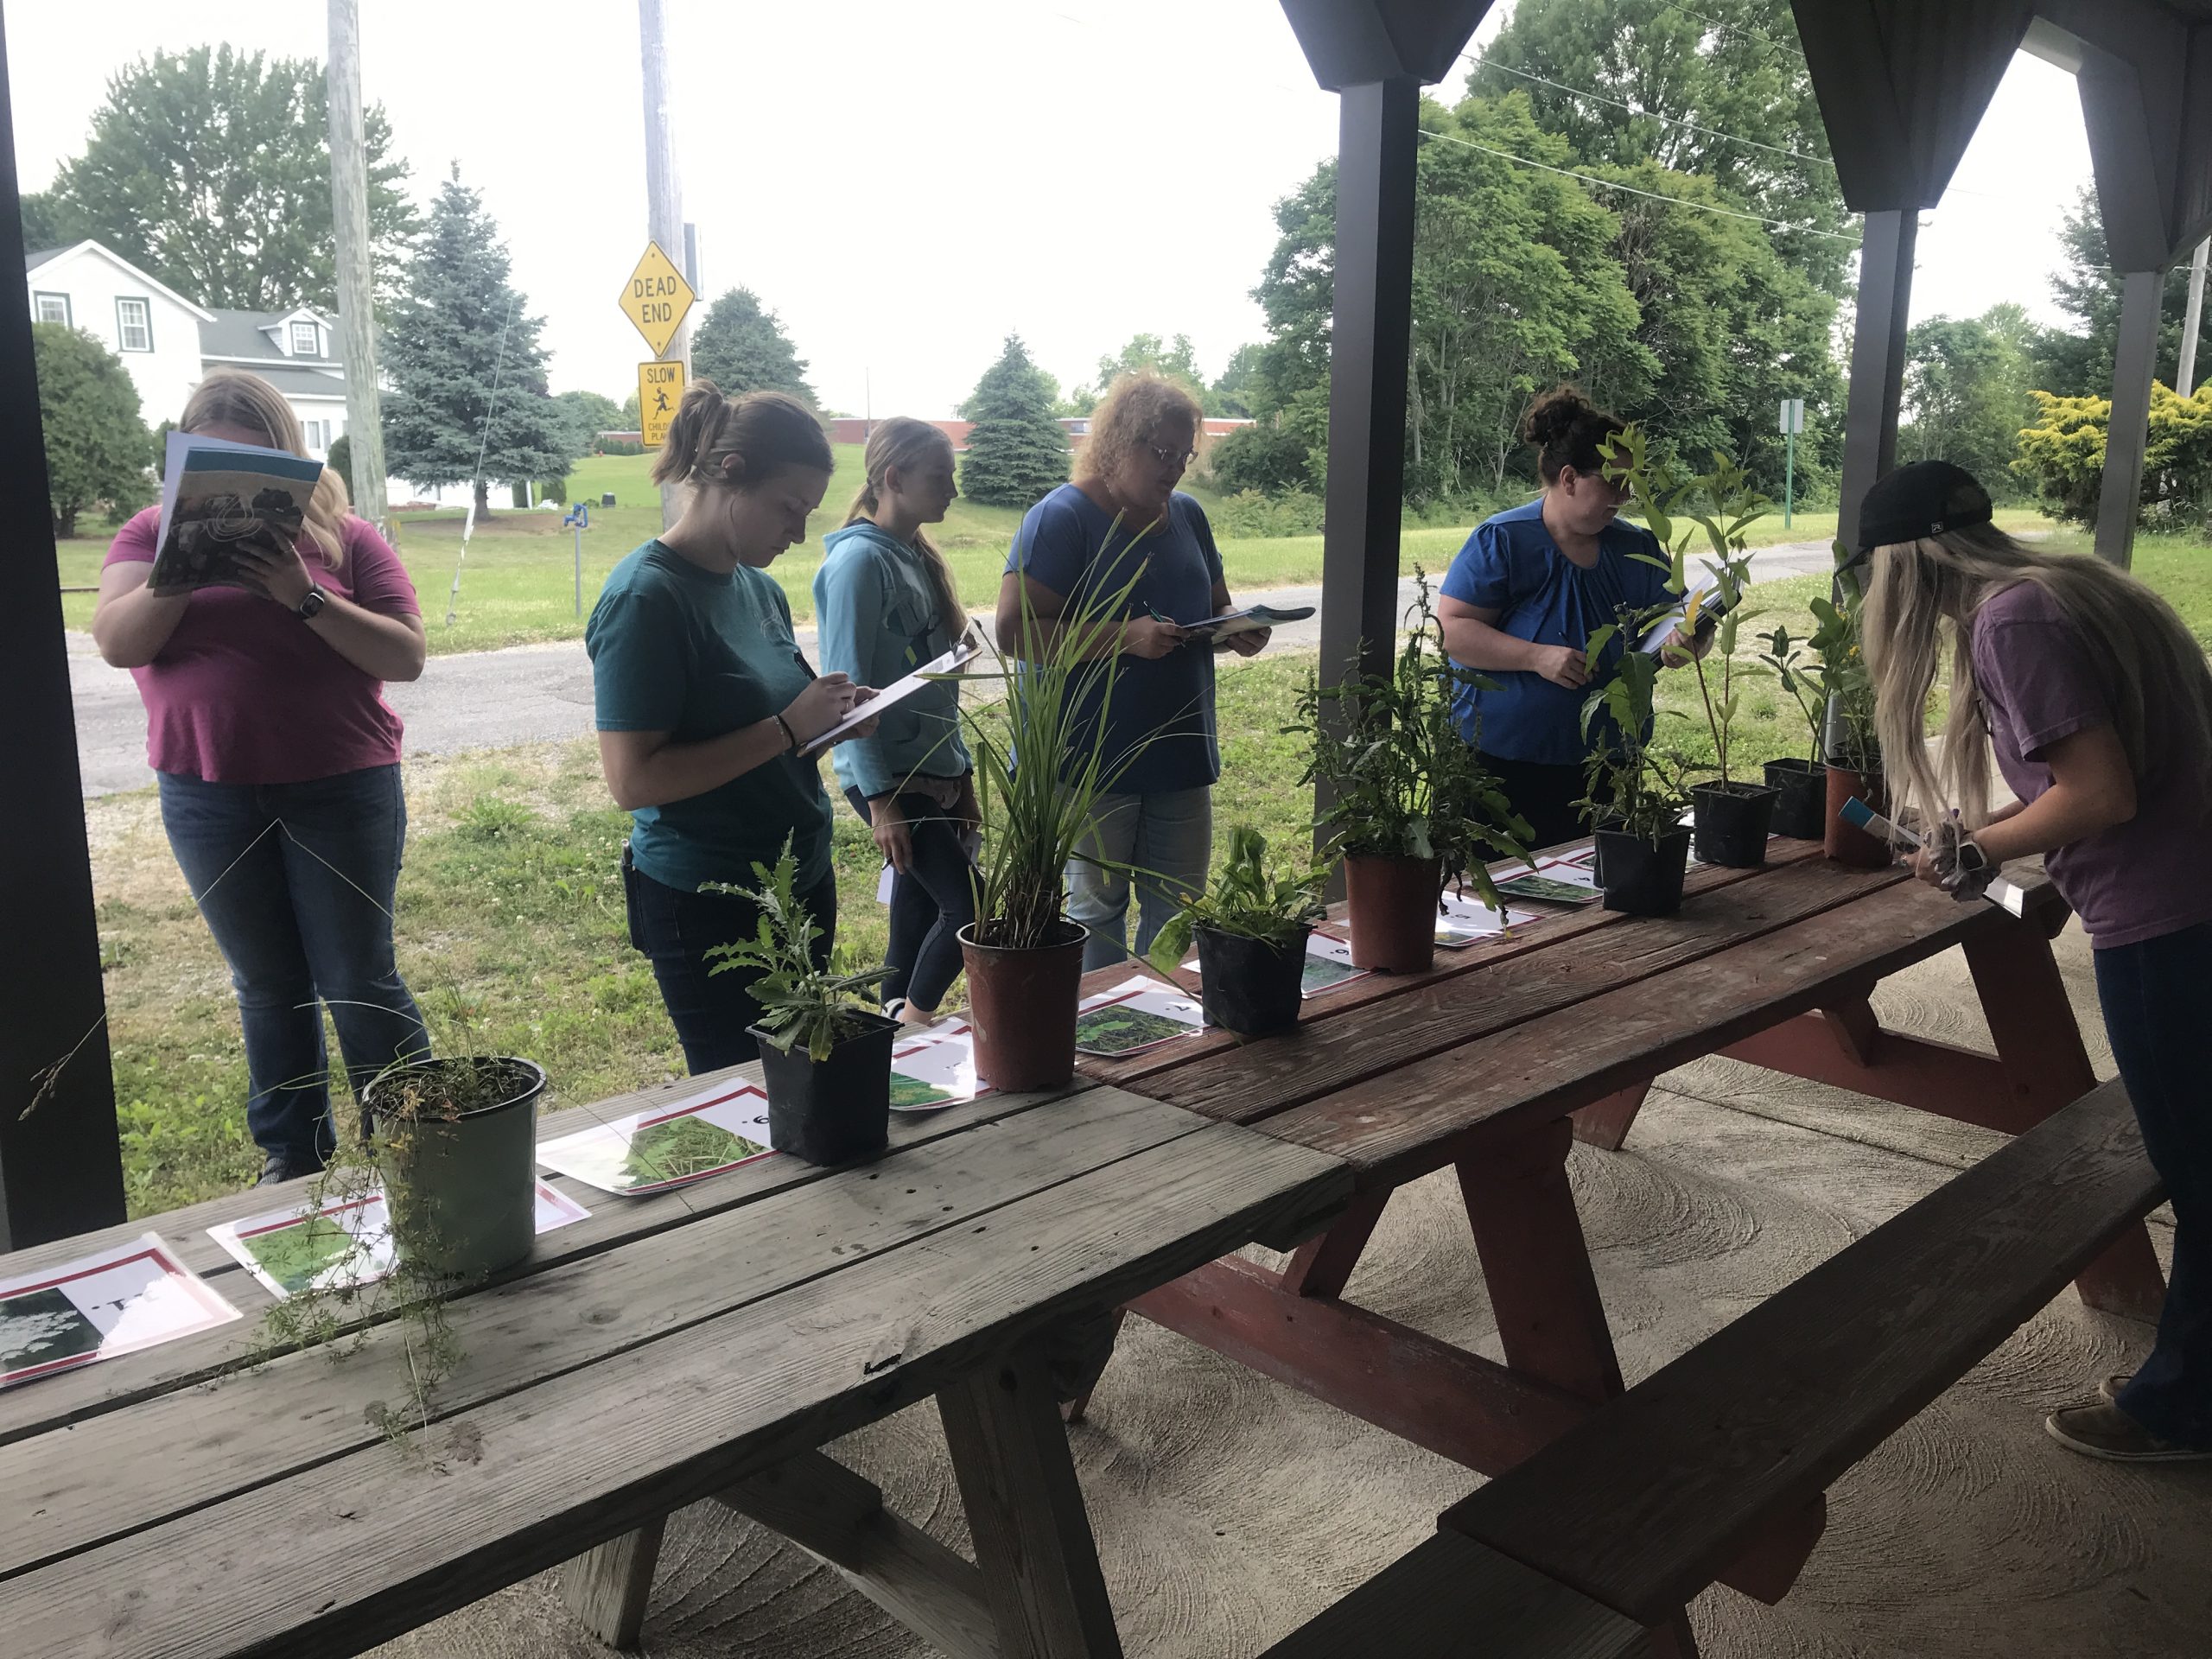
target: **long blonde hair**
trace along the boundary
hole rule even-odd
[[[2037,552],[1986,524],[1876,549],[1862,613],[1862,646],[1876,693],[1876,724],[1893,800],[1916,808],[1929,821],[1955,807],[1969,830],[1987,823],[1990,787],[1989,731],[1972,660],[1970,619],[1991,596],[2021,582],[2042,588],[2079,634],[2132,770],[2139,781],[2154,778],[2179,750],[2175,739],[2191,731],[2212,736],[2212,673],[2202,650],[2167,601],[2134,578],[2098,558]],[[1925,711],[1948,631],[1951,647],[1950,704],[1933,760],[1924,733]]]
[[[240,427],[262,434],[268,446],[308,460],[299,420],[280,392],[264,378],[240,368],[219,368],[210,372],[190,394],[181,415],[180,429],[190,434],[214,423]],[[327,569],[342,569],[344,556],[343,524],[352,507],[345,481],[327,465],[321,471],[303,515],[303,531],[315,545]]]
[[[864,481],[842,520],[846,526],[874,518],[888,471],[892,468],[910,469],[940,454],[949,461],[954,450],[950,439],[937,426],[912,417],[893,416],[874,428],[864,452]],[[967,614],[958,598],[953,575],[942,551],[918,527],[911,543],[923,558],[937,594],[939,625],[957,639],[967,629]]]
[[[1125,372],[1116,378],[1090,417],[1088,435],[1074,461],[1077,481],[1109,478],[1141,442],[1148,442],[1162,426],[1189,424],[1194,448],[1205,430],[1201,405],[1181,384],[1153,372]]]

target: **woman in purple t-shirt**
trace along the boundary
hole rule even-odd
[[[2044,853],[2048,873],[2092,938],[2099,996],[2115,1058],[2177,1218],[2171,1274],[2155,1349],[2133,1376],[2107,1379],[2101,1401],[2052,1413],[2048,1431],[2070,1450],[2120,1462],[2212,1459],[2212,1083],[2205,1068],[2200,1031],[2212,989],[2212,675],[2202,651],[2170,607],[2142,584],[2100,560],[2031,551],[1993,527],[1989,499],[1969,474],[1942,461],[1902,467],[1874,486],[1863,505],[1859,551],[1873,561],[1862,620],[1887,775],[1902,804],[1942,830],[1915,861],[1917,874],[1969,897],[2004,861]],[[1954,640],[1949,712],[1937,753],[1931,759],[1922,724],[1947,629]],[[1990,810],[1991,754],[2017,801]]]
[[[140,512],[118,533],[103,569],[92,634],[106,662],[132,670],[149,715],[149,761],[156,772],[164,826],[186,880],[230,968],[240,1008],[248,1071],[247,1126],[264,1156],[264,1183],[318,1171],[333,1147],[321,1002],[327,1002],[355,1090],[396,1058],[429,1052],[423,1020],[395,964],[391,915],[406,820],[399,774],[401,721],[381,696],[382,682],[417,678],[427,653],[416,595],[395,552],[349,509],[343,482],[326,467],[306,512],[303,533],[288,557],[242,552],[255,571],[248,584],[168,594],[150,588],[159,510]],[[208,375],[186,403],[181,427],[188,433],[306,454],[299,420],[273,386],[249,372],[225,370]]]

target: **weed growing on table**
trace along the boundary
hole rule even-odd
[[[795,895],[796,863],[789,836],[772,869],[753,863],[755,887],[749,888],[718,882],[703,883],[701,891],[723,893],[749,901],[760,912],[754,937],[708,947],[710,975],[747,969],[757,974],[750,992],[763,1011],[757,1024],[766,1040],[785,1054],[802,1045],[815,1063],[825,1062],[839,1043],[868,1029],[863,1017],[877,1013],[873,1002],[859,994],[882,983],[894,970],[885,966],[851,974],[818,969],[811,948],[823,932]]]
[[[1179,965],[1196,931],[1202,928],[1281,947],[1289,944],[1326,913],[1325,893],[1332,864],[1327,861],[1300,874],[1269,866],[1265,836],[1249,825],[1239,824],[1230,832],[1227,861],[1205,893],[1187,899],[1157,936],[1148,957],[1154,967],[1169,973]]]
[[[1480,677],[1450,662],[1431,603],[1425,573],[1416,567],[1417,598],[1407,613],[1410,624],[1388,675],[1357,675],[1328,687],[1311,677],[1299,696],[1298,723],[1285,731],[1310,737],[1313,747],[1300,786],[1326,783],[1333,792],[1332,804],[1316,822],[1332,831],[1332,855],[1440,859],[1446,881],[1458,878],[1474,887],[1488,906],[1499,906],[1484,861],[1498,856],[1526,857],[1529,830],[1460,731],[1452,705],[1457,687],[1485,684]]]

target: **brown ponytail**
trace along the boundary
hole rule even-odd
[[[1521,431],[1522,440],[1538,448],[1538,472],[1543,483],[1549,486],[1567,467],[1584,475],[1599,474],[1604,462],[1599,450],[1606,440],[1625,429],[1625,422],[1593,404],[1577,387],[1562,385],[1539,397],[1524,416]]]
[[[702,486],[742,488],[756,485],[785,467],[805,467],[827,473],[835,471],[834,456],[819,420],[802,403],[783,393],[760,391],[726,398],[712,380],[702,378],[688,386],[651,472],[656,485],[681,480]]]
[[[949,461],[953,448],[950,438],[933,424],[911,417],[893,416],[874,427],[864,453],[864,481],[842,521],[847,526],[874,517],[887,472],[894,467],[907,470],[941,452]],[[939,623],[957,639],[968,629],[967,613],[958,600],[955,581],[945,556],[918,528],[912,544],[921,554],[937,590]]]

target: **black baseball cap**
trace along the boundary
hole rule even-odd
[[[1908,543],[1993,520],[1993,513],[1989,496],[1971,474],[1948,461],[1932,460],[1911,463],[1891,471],[1868,490],[1861,506],[1857,550],[1862,556],[1879,546]]]

